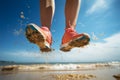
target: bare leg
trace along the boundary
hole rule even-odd
[[[82,34],[84,33],[80,34],[78,33],[74,30],[76,25],[77,20],[80,7],[81,0],[66,0],[65,11],[66,25],[65,33],[64,34],[62,40],[62,44],[60,50],[65,51],[63,52],[70,51],[72,48],[77,47],[82,47],[88,44],[90,40],[89,36],[86,34]]]
[[[78,15],[80,7],[81,0],[66,0],[65,11],[66,24],[66,28],[72,27],[74,29],[75,28]]]
[[[54,13],[55,7],[54,0],[40,0],[40,12],[41,22],[42,26],[45,26],[49,28],[50,29],[52,21],[53,15],[54,17]]]

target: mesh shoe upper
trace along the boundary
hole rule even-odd
[[[83,35],[84,34],[78,34],[75,30],[71,28],[67,28],[65,31],[64,35],[62,39],[62,44],[64,44],[74,39]]]
[[[52,38],[50,30],[46,27],[41,27],[40,29],[43,33],[46,38],[46,40],[51,46],[52,42]]]

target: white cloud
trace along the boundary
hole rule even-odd
[[[101,9],[106,9],[108,6],[106,0],[96,0],[92,6],[87,10],[86,14],[91,14],[95,12],[95,11],[99,11]]]
[[[111,60],[109,59],[114,60],[120,60],[119,56],[120,58],[120,33],[116,33],[118,34],[112,35],[112,36],[105,39],[103,40],[106,42],[101,42],[97,43],[99,42],[95,43],[91,43],[91,44],[90,46],[86,47],[87,48],[80,49],[80,53],[82,53],[78,55],[79,56],[81,56],[81,54],[83,54],[85,57],[82,56],[82,57],[80,58],[84,59],[82,58],[86,59],[85,58],[88,60]],[[96,45],[92,45],[93,44],[94,44]],[[75,53],[75,50],[74,51]]]
[[[54,62],[59,62],[57,61],[62,62],[63,60],[63,62],[65,61],[70,62],[79,61],[83,62],[81,61],[101,61],[116,60],[120,60],[119,56],[120,58],[120,33],[116,33],[118,34],[115,34],[109,37],[104,39],[105,42],[96,42],[92,43],[88,46],[84,48],[75,48],[73,49],[69,52],[63,52],[58,50],[48,53],[41,53],[38,51],[39,52],[23,51],[19,51],[14,53],[10,53],[14,56],[19,57],[28,59],[29,62],[30,60],[37,61],[41,61],[45,62],[43,61]]]

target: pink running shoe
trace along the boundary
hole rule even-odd
[[[47,52],[51,51],[52,38],[51,33],[48,28],[43,26],[42,28],[41,26],[41,28],[36,25],[32,23],[30,24],[28,24],[26,28],[26,36],[28,40],[32,43],[36,44],[41,48],[39,49],[43,52]]]
[[[78,34],[75,30],[71,28],[67,28],[65,31],[64,35],[62,39],[62,44],[60,50],[64,51],[65,52],[70,51],[72,48],[77,47],[82,47],[88,44],[89,44],[90,39],[89,35],[84,33],[80,34]]]

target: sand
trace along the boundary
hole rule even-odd
[[[89,70],[85,71],[87,70],[83,71],[85,70],[81,71],[28,71],[22,72],[24,71],[20,72],[12,72],[2,73],[0,76],[0,80],[117,80],[112,76],[115,74],[116,74],[120,73],[120,69],[105,69],[103,70]],[[74,77],[73,77],[69,75],[74,75]],[[78,76],[80,77],[75,77]]]
[[[104,64],[98,63],[100,64],[63,64],[65,65],[61,64],[56,64],[52,65],[48,64],[47,65],[43,64],[39,65],[18,65],[2,66],[0,68],[0,80],[117,80],[112,76],[119,74],[120,74],[120,65],[119,63],[115,64],[111,63],[110,64],[106,63],[108,64]],[[10,68],[13,67],[15,68]],[[4,70],[7,69],[9,70]]]

